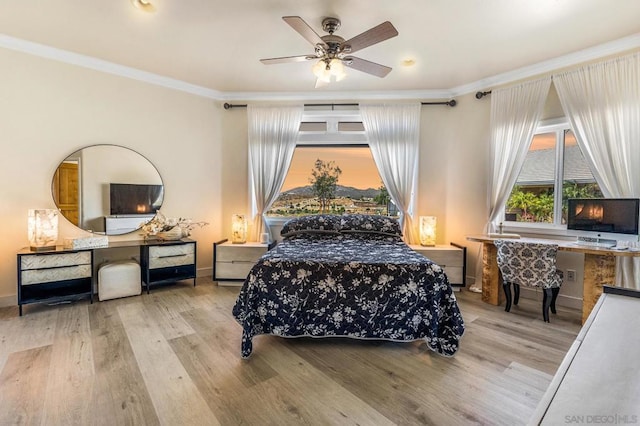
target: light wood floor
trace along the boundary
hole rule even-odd
[[[580,314],[576,311],[560,311],[547,325],[542,321],[538,302],[524,300],[508,314],[501,308],[482,303],[478,294],[463,292],[457,295],[467,327],[459,352],[452,358],[444,358],[428,350],[423,342],[405,343],[376,342],[345,339],[286,339],[264,335],[254,338],[254,353],[249,360],[239,359],[241,329],[230,314],[238,289],[220,287],[203,277],[195,288],[187,282],[154,290],[148,295],[90,304],[87,300],[60,306],[26,305],[23,318],[17,316],[17,307],[0,309],[0,425],[27,424],[66,425],[206,425],[395,424],[474,425],[525,425],[580,328]]]

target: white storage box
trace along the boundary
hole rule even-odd
[[[138,263],[132,260],[108,263],[100,267],[98,273],[98,296],[100,301],[142,294],[141,293],[141,276],[140,267]]]

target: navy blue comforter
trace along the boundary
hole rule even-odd
[[[275,248],[265,254],[252,269],[241,290],[232,313],[243,328],[241,355],[248,358],[252,351],[252,337],[262,334],[295,337],[307,336],[314,337],[344,336],[354,338],[386,339],[396,341],[411,341],[423,339],[431,349],[442,355],[451,356],[457,351],[465,326],[454,295],[442,268],[409,248],[399,237],[365,233],[301,233],[287,238]]]

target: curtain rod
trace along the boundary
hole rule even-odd
[[[492,93],[492,91],[490,90],[488,91],[478,91],[475,95],[476,99],[482,99],[483,97],[488,95]]]
[[[330,106],[333,110],[335,106],[359,106],[359,103],[327,103],[329,104],[321,103],[316,103],[312,104],[304,104],[305,107],[309,107]],[[446,105],[451,107],[455,107],[457,105],[457,101],[454,99],[448,101],[430,102],[421,102],[421,105]],[[248,104],[234,104],[224,103],[223,106],[226,111],[233,108],[246,108]]]

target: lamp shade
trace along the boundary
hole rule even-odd
[[[420,216],[420,233],[420,244],[424,246],[435,246],[436,242],[436,226],[437,222],[436,217],[432,216]]]
[[[46,250],[55,249],[56,243],[58,239],[58,211],[54,209],[30,209],[28,212],[28,237],[31,250]]]
[[[232,217],[232,233],[231,242],[235,244],[241,244],[246,243],[247,239],[247,221],[245,215],[241,214],[234,214]]]

